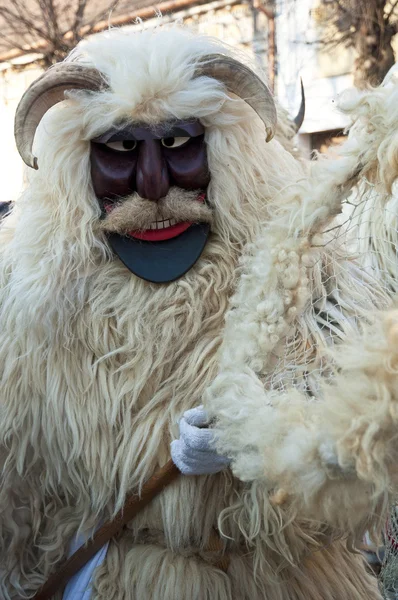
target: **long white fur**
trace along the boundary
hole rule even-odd
[[[398,111],[397,107],[398,91],[397,66],[394,66],[386,77],[382,85],[378,89],[361,92],[350,91],[345,93],[340,100],[340,108],[350,115],[354,122],[350,136],[355,139],[360,150],[357,155],[363,166],[363,177],[350,200],[352,225],[359,225],[357,241],[362,263],[376,275],[395,294],[397,290],[397,259],[396,255],[397,233],[397,215],[398,195],[395,181],[398,170],[398,145],[396,125],[398,120]]]
[[[337,529],[359,537],[366,527],[380,526],[385,518],[390,494],[397,490],[396,465],[397,452],[396,429],[396,312],[376,319],[375,309],[389,306],[396,289],[397,273],[397,245],[395,180],[398,174],[398,84],[390,79],[389,85],[364,92],[353,92],[342,100],[342,106],[352,117],[354,124],[338,160],[320,161],[313,166],[310,179],[284,193],[284,204],[258,239],[244,269],[227,321],[221,353],[219,374],[206,393],[207,407],[217,419],[218,449],[234,459],[233,471],[239,477],[272,490],[276,504],[283,503],[287,512],[323,521]],[[332,314],[333,322],[328,335],[327,323],[318,319],[321,312]],[[338,215],[349,196],[351,214]],[[277,357],[283,357],[280,376],[276,379],[273,370],[278,368]],[[294,352],[289,355],[288,339],[295,339]],[[342,346],[336,344],[339,339],[351,340]]]
[[[327,304],[330,296],[318,262],[312,263],[312,249],[288,231],[301,229],[300,206],[307,200],[309,209],[305,226],[329,219],[331,206],[338,206],[342,192],[339,186],[355,168],[355,159],[342,172],[324,208],[323,179],[315,189],[308,183],[303,167],[275,140],[265,145],[263,125],[244,101],[230,95],[220,83],[208,78],[192,79],[197,61],[211,52],[232,52],[209,38],[196,37],[175,27],[133,34],[113,30],[81,44],[69,59],[99,68],[111,86],[110,91],[98,93],[76,92],[44,117],[34,145],[40,168],[0,232],[0,430],[2,478],[0,489],[0,596],[5,600],[29,598],[66,554],[68,544],[76,533],[85,533],[120,509],[127,494],[136,489],[169,457],[169,445],[181,414],[200,402],[219,370],[218,351],[224,337],[226,346],[235,339],[228,332],[234,321],[233,311],[223,335],[224,320],[233,292],[237,291],[232,307],[245,297],[248,309],[235,333],[245,335],[220,363],[225,375],[230,375],[237,417],[246,418],[257,395],[262,399],[264,388],[252,374],[260,369],[270,378],[276,358],[267,359],[295,323],[300,333],[325,343],[314,354],[323,354],[328,335],[302,312],[314,294]],[[291,518],[291,513],[271,504],[263,480],[247,485],[227,473],[209,477],[181,478],[150,505],[111,546],[94,582],[93,599],[187,600],[316,600],[379,598],[375,583],[364,571],[360,557],[350,554],[323,523]],[[100,212],[90,182],[89,141],[122,118],[146,123],[198,117],[205,126],[211,181],[207,196],[214,213],[211,240],[198,264],[180,280],[161,287],[137,279],[114,258],[97,226]],[[382,290],[370,283],[362,288],[355,284],[356,265],[352,265],[353,279],[342,268],[341,291],[346,306],[341,323],[341,337],[356,329],[352,314],[387,302]],[[206,544],[220,517],[231,564],[228,575],[216,568]],[[238,368],[247,354],[250,364],[242,372],[244,387],[229,369],[229,355]],[[268,231],[272,198],[277,197],[282,214]],[[320,254],[325,268],[340,261],[329,247]],[[307,260],[314,278],[304,278]],[[249,319],[253,304],[261,318]],[[248,461],[254,477],[260,467]],[[213,389],[221,390],[219,377]]]

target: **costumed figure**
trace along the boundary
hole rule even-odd
[[[16,141],[24,161],[34,169],[28,188],[0,229],[0,349],[1,379],[0,596],[6,600],[31,598],[78,544],[121,510],[129,493],[142,490],[153,473],[173,456],[184,475],[178,478],[146,507],[68,585],[65,597],[124,600],[336,600],[380,599],[375,579],[366,572],[360,554],[348,551],[345,537],[358,535],[380,517],[394,474],[395,433],[373,440],[374,411],[390,411],[385,402],[378,405],[375,389],[384,376],[382,357],[390,356],[386,328],[373,324],[375,310],[385,310],[391,302],[387,287],[351,246],[341,214],[342,203],[367,174],[361,155],[367,151],[351,138],[340,161],[315,164],[312,174],[290,154],[287,136],[275,140],[277,108],[264,82],[237,56],[214,40],[162,27],[139,33],[111,31],[81,43],[65,62],[50,69],[26,91],[16,115]],[[350,338],[358,363],[350,359],[339,374],[333,348]],[[372,336],[385,354],[362,351],[363,335]],[[217,553],[210,543],[216,533],[220,543]],[[372,333],[362,335],[360,327],[368,323]],[[381,142],[374,135],[372,158]],[[355,415],[363,408],[366,423]],[[219,456],[211,448],[214,438]]]

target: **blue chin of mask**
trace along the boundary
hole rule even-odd
[[[110,234],[108,238],[111,248],[129,270],[135,275],[147,281],[160,284],[171,282],[180,278],[193,267],[202,254],[210,234],[210,225],[203,223],[191,225],[188,229],[176,237],[166,240],[153,242],[141,240],[128,236],[124,236],[117,234]]]

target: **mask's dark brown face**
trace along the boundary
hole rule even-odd
[[[91,142],[91,173],[94,190],[103,211],[102,229],[108,233],[111,246],[131,271],[149,281],[164,282],[171,281],[183,275],[199,258],[208,237],[211,212],[205,203],[205,192],[210,180],[204,136],[204,127],[197,121],[178,121],[171,123],[162,123],[155,127],[130,125],[111,129]]]

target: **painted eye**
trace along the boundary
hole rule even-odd
[[[114,150],[121,152],[127,152],[133,150],[137,147],[137,141],[135,140],[130,140],[125,140],[117,141],[113,142],[109,142],[105,143],[105,146]]]
[[[167,148],[176,148],[181,146],[191,139],[190,137],[165,137],[167,138],[162,138],[161,141],[162,145]]]

